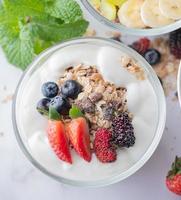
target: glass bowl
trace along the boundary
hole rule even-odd
[[[139,28],[129,28],[125,26],[118,23],[115,23],[109,20],[103,16],[98,12],[94,8],[90,3],[88,0],[81,0],[81,1],[84,6],[92,16],[98,20],[101,23],[108,26],[109,27],[115,29],[115,30],[125,34],[141,36],[154,36],[168,33],[173,31],[179,28],[181,28],[181,20],[179,20],[173,23],[166,26],[164,26],[157,28],[137,29]]]
[[[76,186],[87,187],[95,187],[109,185],[115,183],[124,179],[128,177],[134,173],[143,166],[153,153],[158,145],[162,136],[165,125],[166,111],[166,107],[164,93],[162,87],[158,78],[151,66],[146,62],[144,58],[135,51],[125,45],[111,39],[95,38],[79,38],[64,42],[56,45],[48,49],[39,55],[28,68],[24,73],[17,87],[15,97],[13,103],[12,117],[15,134],[18,142],[23,152],[31,163],[37,168],[44,173],[49,176],[63,183]],[[20,116],[22,116],[21,105],[23,105],[24,98],[23,94],[28,90],[31,90],[31,85],[27,85],[34,75],[39,69],[44,69],[43,64],[53,55],[57,52],[63,52],[67,48],[72,47],[76,47],[85,48],[85,45],[94,45],[95,49],[99,47],[109,47],[113,48],[117,51],[123,52],[137,61],[142,66],[155,94],[155,98],[157,102],[156,107],[157,111],[156,122],[154,127],[154,131],[153,136],[146,147],[144,152],[142,152],[138,160],[134,161],[130,167],[125,170],[121,172],[117,170],[115,175],[108,178],[103,179],[94,181],[83,180],[77,180],[61,177],[63,176],[58,175],[50,170],[36,159],[32,153],[29,145],[26,132],[22,130],[22,125],[25,126],[22,122]],[[82,55],[89,55],[89,49],[82,52]],[[30,120],[30,126],[34,126]],[[79,62],[83,61],[81,57]],[[38,89],[41,86],[37,85]]]

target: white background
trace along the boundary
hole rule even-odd
[[[11,95],[13,94],[19,79],[22,74],[21,70],[18,69],[7,63],[7,62],[2,52],[0,50],[0,200],[47,200],[51,199],[58,200],[91,200],[93,199],[106,200],[110,199],[117,200],[179,200],[181,197],[175,195],[167,191],[165,184],[165,177],[169,167],[176,154],[181,154],[181,110],[178,101],[172,101],[171,98],[167,98],[167,117],[166,128],[162,139],[156,151],[149,161],[136,173],[129,178],[119,183],[107,187],[95,189],[77,188],[61,184],[55,181],[38,171],[26,158],[21,151],[16,141],[12,127],[11,116],[11,107],[12,101],[10,100],[5,103],[4,100],[7,95]],[[91,25],[102,34],[108,31],[97,22],[95,22]],[[128,37],[128,41],[134,39],[134,37]],[[88,17],[91,22],[93,21],[92,17]]]

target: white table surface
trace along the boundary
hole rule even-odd
[[[172,161],[176,154],[181,154],[181,110],[178,101],[172,101],[171,98],[167,97],[167,117],[166,128],[162,139],[156,151],[149,161],[136,173],[122,182],[103,188],[93,189],[79,188],[67,186],[55,181],[38,171],[26,158],[21,151],[15,139],[11,118],[11,107],[12,101],[5,98],[13,94],[19,79],[22,75],[22,71],[9,64],[6,60],[4,55],[0,49],[0,200],[47,200],[51,199],[68,200],[91,200],[93,199],[106,200],[110,199],[117,200],[179,200],[181,197],[175,195],[169,192],[168,191],[165,186],[165,176]],[[92,18],[88,16],[88,17],[92,25],[101,34],[108,31],[98,23],[92,22]],[[128,41],[133,39],[136,37],[128,37]]]

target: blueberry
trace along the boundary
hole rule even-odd
[[[144,57],[150,65],[154,65],[160,62],[161,58],[161,54],[155,49],[149,49],[145,52]]]
[[[61,89],[61,93],[67,97],[74,99],[77,98],[78,94],[81,92],[82,88],[82,87],[77,81],[73,80],[68,80],[62,85]]]
[[[57,96],[53,98],[50,103],[50,106],[56,109],[58,113],[65,115],[63,114],[68,114],[68,112],[71,106],[70,105],[70,104],[67,99],[63,96]]]
[[[57,84],[53,82],[47,82],[43,84],[41,89],[44,96],[48,98],[52,98],[56,96],[58,93],[59,89]]]
[[[49,107],[49,105],[51,100],[47,98],[45,98],[41,99],[37,104],[37,107],[36,107],[39,113],[43,115],[48,115]]]

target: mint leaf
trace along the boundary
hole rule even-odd
[[[79,20],[76,20],[78,21],[67,24],[64,24],[60,25],[59,34],[59,35],[61,38],[61,40],[65,40],[69,38],[78,37],[79,35],[83,35],[85,32],[88,26],[88,22],[83,19]]]
[[[52,41],[57,42],[63,40],[70,39],[68,38],[76,37],[81,35],[86,31],[88,24],[89,23],[82,19],[74,22],[72,22],[68,24],[59,24],[55,21],[53,21],[47,18],[46,20],[38,18],[38,20],[36,17],[32,23],[33,29],[36,29],[37,35],[42,39],[46,41]]]
[[[50,14],[52,16],[57,18],[61,18],[65,23],[74,22],[83,18],[82,12],[79,6],[76,1],[72,0],[53,0],[48,2],[47,1],[46,8],[46,12]]]
[[[57,112],[55,108],[51,107],[49,109],[49,119],[54,120],[61,120],[61,115]]]
[[[43,115],[48,117],[49,116],[49,112],[47,110],[43,109],[37,108],[38,112]]]
[[[34,50],[35,54],[39,54],[40,53],[52,45],[53,45],[53,41],[45,41],[37,37],[37,38],[34,39]]]
[[[7,41],[6,44],[7,45],[3,44],[3,50],[5,51],[8,61],[12,63],[13,64],[17,65],[23,69],[25,69],[28,64],[32,61],[35,55],[34,53],[32,36],[31,35],[28,25],[23,25],[21,24],[19,28],[20,28],[20,31],[18,36]]]
[[[3,0],[3,5],[5,9],[8,13],[10,15],[15,17],[13,18],[19,19],[19,17],[34,16],[40,16],[40,15],[45,13],[45,1],[43,0],[39,1],[41,0]]]
[[[69,110],[69,114],[70,118],[75,119],[73,118],[84,117],[84,115],[78,107],[73,105],[71,109]]]
[[[21,69],[25,69],[27,65],[31,63],[34,57],[39,53],[52,45],[58,42],[75,37],[80,36],[84,34],[88,26],[88,22],[83,19],[82,12],[78,4],[73,0],[8,0],[3,0],[0,4],[0,43],[6,55],[8,60],[13,64],[21,68]]]

